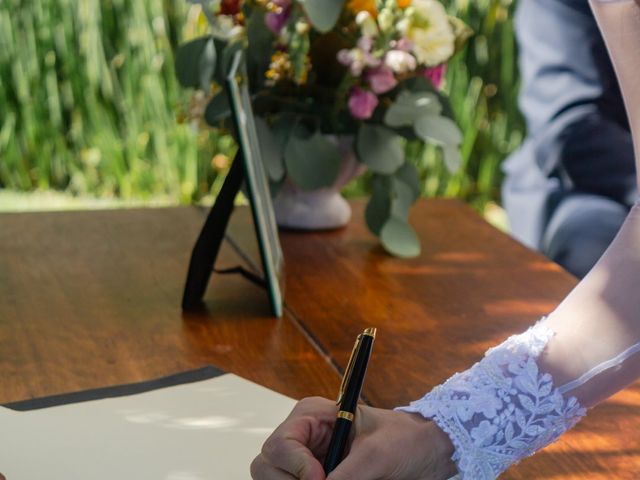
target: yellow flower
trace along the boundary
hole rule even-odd
[[[397,6],[402,9],[404,9],[410,6],[412,2],[412,0],[397,0]]]
[[[366,11],[370,14],[375,18],[378,12],[377,11],[376,4],[375,0],[348,0],[346,7],[355,14],[361,11]]]
[[[292,71],[292,64],[288,53],[277,51],[272,56],[269,68],[265,73],[265,76],[267,80],[267,84],[272,85],[284,79],[291,77]]]

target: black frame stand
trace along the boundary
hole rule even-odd
[[[199,310],[202,306],[202,299],[213,271],[217,257],[231,214],[234,209],[234,203],[236,196],[240,189],[245,175],[240,151],[238,151],[214,204],[209,213],[192,251],[189,267],[182,300],[182,310],[187,311]]]

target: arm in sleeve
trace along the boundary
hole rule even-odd
[[[603,256],[589,273],[550,315],[524,333],[510,338],[500,345],[489,350],[481,360],[469,369],[455,375],[420,399],[400,410],[418,413],[433,420],[449,437],[455,448],[453,458],[463,479],[488,480],[496,477],[509,466],[553,441],[578,422],[587,410],[640,377],[640,296],[637,291],[640,280],[640,203],[631,209],[620,231]],[[640,142],[640,90],[637,81],[640,70],[640,53],[628,46],[640,43],[640,0],[596,0],[593,5],[604,33],[622,85],[634,138]]]

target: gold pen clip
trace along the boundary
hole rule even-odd
[[[376,328],[367,328],[363,333],[358,335],[354,344],[350,357],[349,361],[342,379],[336,404],[339,405],[341,404],[346,386],[349,382],[350,377],[352,373],[353,367],[354,362],[363,336],[367,335],[375,338],[376,334]]]

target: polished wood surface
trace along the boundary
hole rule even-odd
[[[411,219],[422,242],[422,254],[417,259],[405,260],[387,256],[362,222],[364,203],[354,202],[353,221],[344,229],[326,232],[305,233],[290,231],[281,234],[286,263],[286,300],[289,310],[317,340],[320,346],[342,369],[346,365],[355,335],[368,326],[378,327],[378,334],[364,392],[367,401],[374,406],[390,408],[418,398],[457,371],[464,370],[481,358],[486,349],[499,343],[512,334],[521,332],[555,307],[577,282],[559,267],[491,227],[466,205],[454,200],[431,200],[421,202],[412,210]],[[640,474],[640,436],[635,433],[640,427],[640,384],[634,386],[595,409],[577,428],[551,447],[509,471],[503,478],[523,479],[540,478],[637,478]],[[244,251],[252,251],[247,219],[239,218],[232,226],[232,236]]]
[[[379,328],[364,394],[369,404],[388,408],[406,403],[480,358],[485,350],[549,312],[577,282],[568,273],[489,226],[468,207],[453,200],[423,200],[412,211],[412,222],[422,240],[423,251],[420,258],[405,260],[387,256],[363,224],[363,203],[355,201],[353,220],[344,230],[304,233],[289,231],[280,233],[286,260],[285,316],[279,320],[270,317],[266,292],[240,277],[214,275],[206,295],[207,311],[183,317],[179,307],[190,250],[204,219],[204,212],[192,208],[0,215],[0,402],[143,380],[212,364],[296,398],[311,395],[334,396],[356,334],[369,325]],[[636,384],[593,410],[588,417],[560,441],[511,469],[501,479],[623,479],[640,477],[640,386]],[[217,266],[260,265],[249,209],[238,208]]]
[[[206,296],[208,312],[186,315],[181,314],[180,301],[191,248],[204,218],[202,212],[192,208],[0,215],[0,403],[65,392],[145,380],[211,364],[296,398],[311,395],[334,396],[339,385],[339,376],[329,362],[317,352],[290,316],[278,320],[271,318],[267,297],[263,290],[238,275],[214,275]],[[220,254],[218,268],[231,267],[243,262],[226,244]]]

